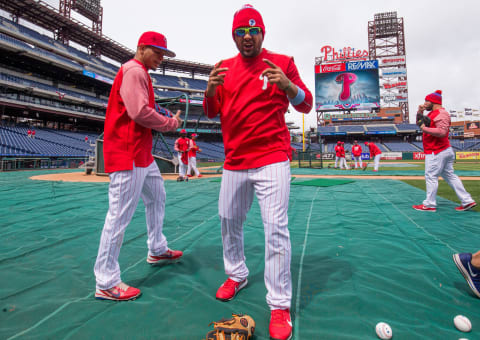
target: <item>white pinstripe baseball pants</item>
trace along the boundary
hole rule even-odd
[[[124,235],[125,230],[132,218],[141,196],[145,206],[148,237],[147,243],[149,255],[159,255],[167,251],[167,241],[162,232],[166,197],[163,180],[157,164],[154,160],[147,168],[135,167],[131,170],[114,172],[110,174],[109,197],[109,207],[101,237],[97,258],[94,269],[97,289],[105,290],[113,287],[121,282],[118,258]]]
[[[179,176],[184,177],[186,176],[186,173],[188,164],[184,164],[181,158],[182,158],[182,154],[180,153],[178,153],[179,169]]]
[[[253,194],[256,194],[260,207],[264,226],[265,240],[265,265],[264,280],[268,292],[266,298],[267,302],[271,309],[283,309],[290,308],[292,288],[290,268],[291,256],[291,247],[288,226],[288,218],[287,214],[290,189],[290,167],[289,160],[253,169],[233,171],[223,170],[219,202],[219,213],[221,224],[225,272],[233,280],[239,282],[246,278],[249,272],[245,263],[243,229],[243,225],[253,200]]]
[[[355,163],[355,169],[360,168],[362,167],[362,163],[361,156],[353,156]]]
[[[380,160],[381,158],[381,154],[379,154],[374,157],[374,170],[377,171],[378,171],[379,167]]]
[[[436,207],[436,196],[438,188],[438,177],[441,175],[448,184],[455,192],[461,202],[462,206],[474,202],[471,196],[465,189],[462,182],[454,172],[453,164],[455,158],[455,154],[452,148],[450,147],[435,155],[433,154],[425,154],[425,168],[426,190],[426,198],[423,202],[424,205],[428,207]]]

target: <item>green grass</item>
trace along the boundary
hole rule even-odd
[[[454,202],[460,203],[455,193],[451,187],[443,180],[439,180],[439,185],[437,193],[437,197],[438,196],[442,197]],[[480,202],[480,181],[464,180],[463,183],[466,190],[471,194],[473,199],[478,203]],[[426,184],[424,179],[420,180],[401,180],[408,184],[423,190],[426,191]],[[474,211],[480,212],[480,205],[476,205],[478,206],[472,209]],[[418,202],[419,205],[423,202]]]

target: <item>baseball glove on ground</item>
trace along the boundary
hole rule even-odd
[[[241,314],[232,314],[232,318],[227,320],[223,319],[215,322],[209,323],[214,325],[214,330],[208,332],[206,336],[206,340],[246,340],[251,339],[254,333],[255,327],[255,321],[249,315]]]

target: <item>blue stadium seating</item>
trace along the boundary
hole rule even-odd
[[[417,152],[421,151],[411,144],[406,142],[394,141],[390,141],[392,142],[385,142],[383,143],[390,151],[395,152]]]
[[[415,124],[399,124],[395,126],[399,132],[404,132],[419,131],[419,129],[417,125]]]
[[[365,132],[364,126],[362,125],[341,125],[343,126],[338,126],[338,132],[345,132],[349,133],[354,132],[361,132],[361,133]]]
[[[90,143],[86,143],[84,139],[87,134],[81,133],[76,133],[77,137],[73,137],[73,132],[60,131],[49,129],[34,128],[36,134],[34,139],[27,136],[28,127],[16,126],[11,127],[0,127],[0,156],[21,156],[54,157],[85,157],[89,149],[91,148]],[[89,142],[94,142],[98,136],[89,132]],[[70,136],[64,135],[69,133]]]

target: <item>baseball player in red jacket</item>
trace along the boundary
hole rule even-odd
[[[202,150],[197,146],[196,141],[198,135],[196,133],[192,133],[190,141],[190,149],[188,152],[188,166],[187,175],[188,177],[192,177],[191,173],[192,169],[197,177],[202,177],[202,176],[197,168],[196,163],[196,158],[197,152],[201,152]]]
[[[267,291],[267,300],[271,313],[269,332],[272,339],[289,339],[293,333],[290,312],[292,289],[292,280],[290,271],[291,251],[287,214],[290,188],[290,161],[291,153],[290,136],[284,116],[290,104],[298,111],[308,113],[312,109],[313,97],[301,79],[292,57],[275,53],[262,48],[266,28],[260,13],[250,5],[246,5],[234,14],[231,34],[240,53],[236,56],[218,63],[210,74],[203,105],[206,115],[210,118],[220,115],[225,152],[225,160],[220,191],[219,206],[223,245],[224,267],[228,278],[217,291],[216,298],[225,301],[233,299],[239,290],[246,286],[249,272],[245,262],[243,235],[243,225],[255,194],[260,205],[265,235],[265,269],[264,278]]]
[[[374,162],[374,172],[377,172],[379,167],[379,164],[382,152],[381,151],[373,142],[369,142],[367,141],[366,140],[365,145],[368,146],[370,154],[370,159],[372,160],[373,158]]]
[[[361,168],[362,166],[361,153],[362,155],[362,147],[359,145],[357,140],[355,140],[353,145],[352,148],[352,155],[354,159],[355,163],[355,169]]]
[[[179,180],[184,180],[188,177],[186,175],[187,171],[189,156],[188,158],[188,153],[191,147],[191,142],[189,138],[187,138],[187,133],[185,129],[180,130],[180,137],[175,141],[174,146],[174,150],[178,152],[179,172]]]
[[[340,147],[340,168],[343,169],[349,170],[349,167],[346,161],[346,157],[344,145],[344,142],[341,142]]]
[[[165,191],[162,177],[158,167],[152,156],[152,129],[159,131],[174,131],[181,124],[180,111],[171,119],[157,113],[155,109],[154,92],[148,69],[157,69],[165,55],[172,57],[176,55],[167,48],[166,38],[158,32],[145,32],[139,40],[135,57],[121,66],[113,82],[106,112],[104,135],[104,160],[105,170],[110,176],[109,195],[109,209],[105,220],[94,270],[96,278],[96,289],[95,298],[100,299],[122,301],[135,299],[140,295],[141,291],[122,282],[118,258],[125,231],[133,216],[140,198],[144,201],[146,214],[148,255],[147,262],[153,264],[170,261],[180,258],[183,252],[168,249],[166,238],[162,232],[165,207]]]
[[[454,172],[453,164],[455,159],[455,154],[451,146],[448,138],[450,125],[451,125],[449,113],[442,106],[442,92],[439,90],[426,96],[424,104],[419,106],[417,113],[417,124],[423,132],[423,144],[425,156],[425,160],[426,198],[421,205],[416,205],[412,206],[415,210],[436,212],[436,195],[438,187],[438,177],[441,175],[444,179],[455,192],[462,205],[456,208],[457,211],[463,211],[468,210],[476,206],[476,203],[471,196],[465,189],[462,182]],[[425,118],[424,114],[425,110],[431,111]]]
[[[339,162],[341,165],[341,155],[342,145],[341,147],[342,142],[341,141],[337,141],[337,144],[334,149],[335,153],[335,163],[334,167],[335,169],[338,168]]]

